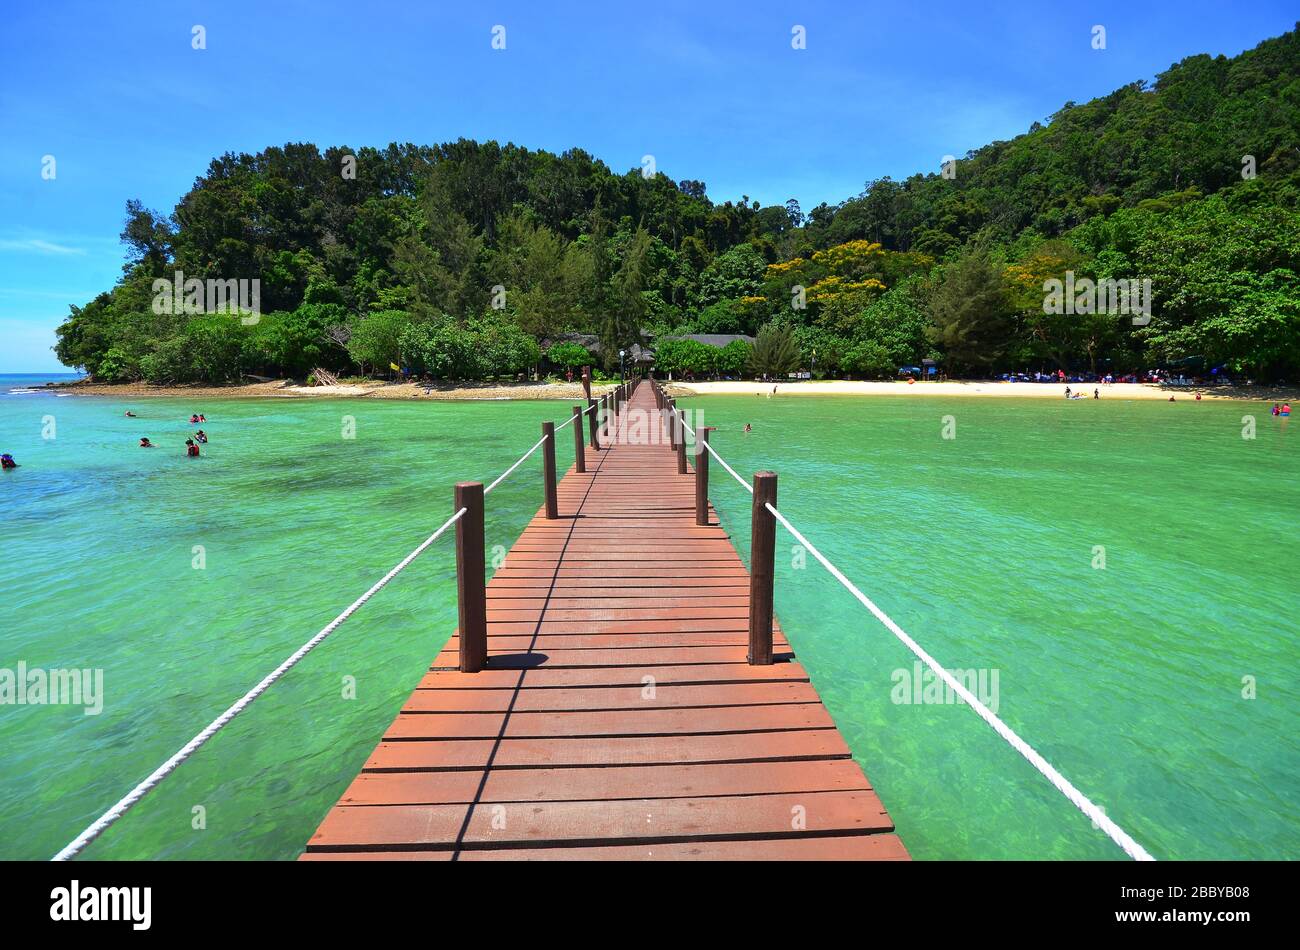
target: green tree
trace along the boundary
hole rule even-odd
[[[576,369],[582,366],[588,366],[593,364],[592,356],[588,350],[580,344],[572,342],[563,342],[552,345],[546,352],[546,359],[553,364],[568,369]]]
[[[369,313],[360,318],[352,327],[347,349],[349,355],[365,373],[367,368],[388,370],[391,364],[402,365],[401,334],[411,323],[410,315],[400,310],[382,310]]]
[[[997,365],[1010,346],[1013,328],[1013,304],[1002,268],[992,260],[987,247],[973,246],[946,268],[929,301],[929,307],[933,337],[945,350],[952,366],[972,371],[987,372]]]
[[[766,378],[779,378],[796,369],[799,363],[799,350],[792,329],[788,326],[777,324],[769,324],[762,328],[757,336],[750,355],[749,367],[752,374]]]

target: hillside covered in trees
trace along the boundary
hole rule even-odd
[[[1154,366],[1226,366],[1229,373],[1295,380],[1300,361],[1300,42],[1295,30],[1232,58],[1193,55],[1148,85],[1138,82],[1083,105],[1067,104],[1045,125],[970,153],[944,172],[874,181],[836,207],[710,200],[703,182],[632,170],[620,175],[577,147],[559,155],[496,142],[352,149],[299,143],[216,159],[169,215],[127,202],[126,261],[119,284],[72,312],[58,331],[58,358],[103,380],[233,381],[245,374],[304,376],[316,366],[349,373],[387,372],[390,363],[439,378],[475,378],[526,373],[544,361],[542,346],[576,332],[596,334],[604,368],[617,368],[617,350],[653,337],[694,333],[759,335],[751,353],[678,345],[660,353],[660,369],[768,373],[813,367],[819,375],[892,376],[898,367],[935,357],[955,376],[1041,369],[1119,372]],[[1138,326],[1127,314],[1044,313],[1044,282],[1072,279],[1151,281],[1150,321]],[[156,308],[154,283],[179,271],[186,279],[260,280],[260,317],[241,320],[204,306]],[[573,363],[573,344],[561,344],[545,365]]]

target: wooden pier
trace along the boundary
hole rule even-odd
[[[614,431],[598,450],[589,445],[581,416],[574,421],[575,466],[554,481],[555,436],[544,445],[545,502],[485,587],[473,564],[483,565],[482,486],[457,486],[457,505],[470,509],[457,526],[462,626],[427,672],[358,775],[309,841],[302,860],[907,859],[891,819],[846,745],[771,614],[771,543],[755,507],[754,577],[747,571],[707,499],[707,454],[698,476],[678,444],[679,426],[660,427],[659,404],[674,408],[652,384],[641,384],[605,399]],[[630,440],[638,412],[653,419],[653,438]]]

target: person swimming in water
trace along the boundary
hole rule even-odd
[[[11,454],[5,453],[0,456],[0,468],[7,471],[18,467]]]
[[[190,420],[190,424],[195,424],[199,422],[199,418],[197,414],[192,414]]]
[[[203,430],[200,429],[196,432],[195,439],[200,443],[206,444],[208,442],[208,438]]]
[[[1281,412],[1280,405],[1275,403],[1271,411],[1271,415],[1275,416],[1279,416]]]
[[[198,457],[200,454],[199,446],[195,443],[193,439],[186,439],[187,451],[187,456],[192,457]]]
[[[1281,408],[1280,415],[1283,417],[1289,417],[1291,409],[1289,403],[1284,403]]]
[[[125,412],[125,416],[128,417],[135,418],[136,414],[132,411],[128,410]]]
[[[198,420],[201,424],[206,422],[206,418],[204,414],[199,414],[198,416]]]
[[[141,437],[139,445],[142,447],[155,447],[148,437]]]
[[[745,433],[749,433],[753,430],[751,424],[746,423],[743,430]]]

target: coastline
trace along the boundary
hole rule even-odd
[[[584,395],[580,383],[442,383],[429,386],[420,383],[379,381],[331,386],[305,386],[288,379],[218,386],[200,384],[160,386],[144,383],[103,384],[83,381],[52,383],[36,388],[78,395],[120,398],[364,398],[424,401],[508,400],[536,400],[581,401]],[[775,385],[777,397],[858,396],[924,396],[1063,399],[1064,384],[987,381],[954,381],[930,382],[821,380],[772,383],[755,381],[677,382],[664,384],[670,395],[681,397],[716,395],[768,395]],[[1076,383],[1069,386],[1091,399],[1093,389],[1100,389],[1102,399],[1141,400],[1194,400],[1198,391],[1204,400],[1268,401],[1295,401],[1300,399],[1300,387],[1205,387],[1118,383],[1110,384]],[[593,393],[601,395],[613,389],[613,384],[593,384]]]
[[[112,384],[86,382],[54,383],[40,388],[76,395],[127,398],[367,398],[430,401],[504,400],[549,400],[582,401],[583,391],[580,383],[492,383],[426,384],[379,381],[331,386],[308,386],[296,384],[293,380],[273,380],[220,386],[200,384],[160,386],[141,382]],[[593,394],[602,395],[614,388],[613,384],[592,383]]]
[[[1065,384],[988,381],[941,381],[910,384],[903,381],[862,381],[827,380],[772,383],[736,381],[667,384],[675,395],[767,395],[776,386],[776,397],[859,396],[930,396],[1000,398],[1006,397],[1063,399]],[[1300,393],[1298,387],[1206,387],[1121,383],[1105,385],[1090,383],[1070,383],[1071,392],[1082,392],[1090,400],[1094,389],[1100,390],[1100,399],[1145,400],[1168,400],[1171,395],[1179,401],[1194,401],[1197,391],[1206,400],[1270,401],[1295,400]]]

